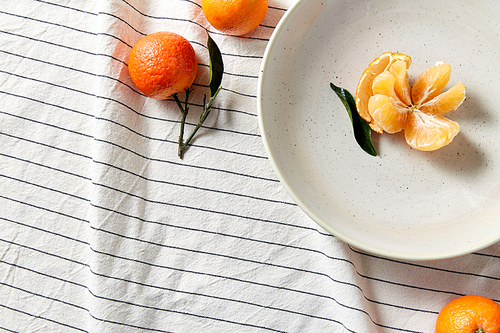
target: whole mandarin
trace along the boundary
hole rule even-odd
[[[129,56],[128,67],[131,79],[139,90],[147,96],[156,99],[166,99],[176,93],[181,93],[190,87],[196,78],[198,64],[196,55],[194,49],[187,39],[178,34],[171,32],[162,31],[149,34],[138,41],[133,47]]]
[[[260,25],[266,15],[268,7],[268,0],[202,0],[201,3],[204,14],[209,23],[216,29],[220,31],[231,35],[240,36],[248,33],[252,31]]]

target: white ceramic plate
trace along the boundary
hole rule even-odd
[[[258,101],[260,129],[269,158],[280,180],[294,200],[313,220],[340,239],[362,250],[389,257],[414,260],[425,260],[455,257],[486,247],[500,240],[500,1],[372,0],[300,0],[287,11],[273,34],[266,51],[259,80]],[[409,148],[401,134],[371,135],[379,156],[373,157],[362,151],[355,141],[348,114],[338,98],[329,86],[330,81],[354,94],[361,73],[372,60],[386,51],[406,53],[412,57],[413,63],[409,70],[410,81],[438,61],[447,61],[453,69],[449,87],[460,80],[466,85],[467,99],[459,109],[445,115],[461,124],[461,131],[451,144],[435,152],[422,152]]]

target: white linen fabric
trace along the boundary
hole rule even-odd
[[[271,0],[266,18],[254,32],[242,37],[227,36],[213,29],[204,17],[199,0],[117,0],[95,1],[73,0],[0,0],[0,330],[15,332],[432,332],[439,309],[452,299],[465,294],[479,294],[500,301],[500,248],[498,244],[476,253],[453,259],[429,262],[406,262],[364,253],[341,242],[314,223],[293,202],[275,176],[260,137],[257,115],[257,83],[262,57],[274,28],[293,1]],[[127,66],[128,55],[135,42],[148,33],[165,30],[176,32],[190,40],[198,56],[199,70],[192,95],[186,130],[189,134],[198,119],[209,79],[207,30],[221,49],[225,66],[222,88],[210,115],[181,161],[176,154],[181,114],[172,100],[157,101],[140,94],[129,78]]]

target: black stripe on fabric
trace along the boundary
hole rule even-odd
[[[15,331],[10,329],[5,328],[7,327],[0,326],[0,329],[6,331],[15,333],[19,333],[19,331]]]
[[[127,64],[122,60],[110,55],[97,53],[75,48],[68,46],[55,43],[36,38],[31,37],[22,35],[7,31],[1,30],[0,29],[0,33],[6,34],[17,37],[25,39],[50,45],[60,47],[66,49],[83,53],[94,56],[101,56],[106,57],[121,63],[127,66]]]
[[[333,237],[334,236],[328,233],[323,233],[317,229],[310,227],[299,225],[294,225],[283,222],[276,221],[241,215],[195,207],[185,205],[163,202],[157,202],[150,200],[146,200],[149,202],[161,204],[163,205],[186,209],[200,211],[213,214],[240,218],[249,220],[256,221],[278,225],[295,228],[314,231],[322,235],[329,237]],[[144,219],[143,218],[98,205],[85,198],[80,198],[88,203],[93,207],[108,211],[127,217],[139,220],[139,221],[161,225],[189,230],[193,230],[205,232],[210,232],[200,229],[190,228],[182,226],[177,226],[162,222]],[[133,197],[138,197],[138,196],[119,190],[103,184],[92,182],[92,184],[120,192]],[[36,187],[43,187],[44,189],[56,191],[48,187],[44,187],[34,183],[19,179],[13,178],[15,180]],[[0,195],[1,198],[22,202],[2,195]],[[228,234],[214,233],[221,235],[232,236]],[[46,210],[51,211],[47,207]],[[87,222],[89,221],[85,220],[83,221]]]
[[[31,20],[41,23],[52,25],[76,31],[77,32],[89,34],[95,36],[102,35],[116,39],[131,48],[132,46],[118,37],[111,34],[101,32],[97,33],[79,29],[64,25],[43,20],[40,20],[29,17],[7,12],[1,11],[0,10],[0,14],[8,15],[24,19]],[[248,78],[254,79],[258,79],[258,75],[240,74],[224,71],[225,75]],[[232,93],[251,98],[256,98],[256,96],[235,91],[233,90],[223,88],[222,89]],[[245,58],[254,58],[261,59],[263,56],[244,56],[233,54],[222,53],[223,55],[234,56]],[[125,21],[115,15],[101,12],[98,14],[105,14],[113,17],[125,23],[133,29],[132,26]],[[208,47],[196,41],[189,41],[192,43],[198,44],[206,49]],[[128,66],[125,62],[119,59],[110,57],[121,62],[126,66]],[[61,47],[69,47],[58,44],[47,42],[53,45],[58,45]],[[206,67],[210,66],[207,64],[198,64]],[[145,33],[141,33],[134,29],[136,31],[142,35],[146,35]],[[193,22],[188,20],[184,20],[188,22]],[[42,42],[42,40],[36,40]],[[28,38],[30,37],[22,36]],[[142,95],[139,91],[138,93]]]
[[[200,251],[161,244],[123,235],[99,228],[91,226],[92,229],[98,231],[110,234],[119,237],[162,247],[198,253],[224,257],[236,260],[241,260],[258,264],[266,265],[309,273],[326,277],[334,282],[350,285],[360,290],[367,301],[382,305],[403,309],[427,313],[437,314],[437,312],[426,310],[406,307],[377,301],[367,298],[360,287],[354,284],[337,280],[324,273],[299,269],[293,267],[278,265],[230,256],[214,253]],[[257,242],[261,242],[282,247],[288,247],[308,251],[315,252],[333,260],[343,261],[352,265],[358,275],[363,278],[375,281],[404,287],[414,289],[439,293],[443,293],[462,296],[462,294],[441,290],[426,288],[375,278],[359,273],[354,264],[350,261],[346,259],[333,257],[326,254],[320,251],[283,244],[269,242],[236,236],[234,235],[222,234],[199,229],[187,228],[190,230],[212,233],[224,236],[235,237]],[[27,203],[6,197],[1,197],[5,199],[11,200],[23,204]],[[274,287],[277,288],[304,293],[301,291],[278,287]],[[122,259],[137,261],[137,260],[122,257]],[[145,262],[140,262],[149,265],[158,266]],[[115,255],[102,252],[102,253],[111,256]],[[322,295],[316,294],[314,296],[323,297]],[[230,280],[232,278],[221,276]],[[488,278],[488,276],[480,276],[484,278]],[[92,249],[95,252],[99,253],[99,251]],[[207,274],[203,273],[192,272],[199,274]],[[48,209],[40,208],[49,211]],[[164,267],[174,269],[176,268]]]
[[[55,301],[81,310],[88,311],[88,309],[82,306],[75,304],[56,298],[44,295],[30,291],[26,289],[15,286],[4,282],[0,281],[0,285],[1,285],[20,291],[31,294],[32,295],[47,299],[51,301]],[[3,262],[8,264],[5,260]],[[13,244],[16,245],[18,244]]]
[[[231,89],[225,88],[223,85],[221,88],[221,92],[222,91],[228,92],[243,97],[254,99],[257,99],[257,95],[246,93],[241,92]],[[206,84],[194,83],[193,84],[192,86],[196,86],[204,88],[208,88],[208,85]],[[207,66],[209,65],[205,65],[201,64],[203,66]],[[227,72],[224,72],[224,74],[227,74]],[[215,107],[212,109],[216,109]]]
[[[145,330],[152,331],[168,333],[173,333],[168,331],[150,328],[145,327],[136,325],[128,324],[99,318],[93,315],[89,309],[82,307],[78,305],[63,301],[62,300],[35,293],[22,289],[23,291],[31,294],[31,295],[55,301],[85,310],[89,315],[89,316],[98,321],[129,327]],[[17,268],[21,269],[46,277],[58,280],[62,282],[71,284],[76,285],[85,289],[94,297],[99,298],[92,293],[87,286],[65,279],[60,278],[55,276],[44,273],[13,263],[8,262],[4,260],[0,260],[0,262],[11,266]],[[35,317],[43,319],[47,319],[39,316],[33,315]],[[79,330],[86,332],[88,332],[80,328]],[[62,323],[58,323],[62,325],[69,326]],[[42,251],[36,251],[43,253],[47,254]],[[26,246],[19,245],[17,246],[24,247]],[[55,321],[48,319],[49,321],[55,322]],[[25,312],[19,311],[26,314],[29,314]],[[58,256],[59,258],[64,259],[64,258]],[[6,306],[7,308],[12,309],[12,308]],[[0,306],[5,306],[3,305],[0,304]],[[31,249],[33,248],[25,247]],[[19,289],[21,288],[13,287]],[[76,328],[71,326],[69,327]]]
[[[142,286],[198,296],[213,298],[228,301],[232,301],[249,305],[261,307],[268,309],[287,312],[302,315],[313,318],[335,322],[341,325],[350,332],[354,332],[346,327],[342,322],[329,318],[316,316],[284,309],[271,307],[234,299],[220,297],[203,294],[182,291],[159,286],[156,286],[134,281],[106,275],[94,272],[88,264],[83,263],[57,255],[14,242],[0,239],[1,241],[38,252],[85,266],[90,269],[91,273],[101,277],[118,280],[129,283],[137,284]],[[235,279],[246,283],[250,283],[277,289],[296,292],[310,296],[325,298],[333,301],[340,306],[351,310],[360,312],[366,315],[374,325],[385,328],[403,332],[418,333],[423,333],[417,331],[383,325],[375,322],[367,311],[341,303],[334,298],[329,296],[302,291],[289,288],[275,286],[238,279]],[[163,311],[192,315],[191,313],[178,312],[174,310],[164,309],[142,305],[96,295],[87,287],[83,285],[32,270],[9,262],[3,261],[5,263],[34,272],[39,274],[79,285],[87,289],[92,296],[109,301],[113,301],[146,308]],[[114,255],[106,254],[113,257],[143,263],[143,262]],[[166,268],[166,266],[144,263],[155,267]],[[202,318],[219,320],[217,318],[202,316]],[[91,248],[92,251],[99,254],[105,254],[95,250]],[[219,276],[217,277],[226,279],[230,277]],[[210,274],[202,273],[200,274],[218,276]],[[229,321],[231,323],[242,324],[240,323]],[[257,327],[259,328],[270,329],[265,327]],[[191,272],[186,270],[181,270],[185,272]],[[173,270],[179,270],[175,268]],[[269,329],[275,331],[277,330]]]
[[[17,77],[23,79],[45,84],[55,87],[83,94],[88,96],[106,100],[116,103],[135,113],[137,115],[151,120],[155,120],[172,123],[180,123],[180,120],[170,120],[170,119],[148,116],[144,114],[137,111],[123,102],[116,99],[110,97],[102,96],[91,93],[81,90],[42,80],[13,73],[8,71],[0,70],[0,73]],[[216,131],[225,132],[253,137],[260,137],[260,134],[245,132],[238,131],[222,128],[205,126],[201,126],[201,128],[212,130]],[[197,125],[193,123],[186,122],[186,125],[195,126]],[[217,109],[215,106],[213,109]]]
[[[2,14],[19,18],[26,20],[34,21],[40,23],[48,24],[67,29],[86,34],[92,35],[96,35],[95,33],[84,30],[79,29],[69,26],[63,25],[58,23],[42,20],[27,16],[20,15],[8,12],[2,11],[0,11],[0,14]]]
[[[68,48],[75,51],[85,52],[86,53],[95,56],[107,56],[122,63],[126,66],[128,65],[125,62],[117,58],[110,56],[106,54],[102,54],[92,53],[87,51],[69,47],[64,45],[45,41],[21,35],[15,34],[11,32],[3,31],[0,30],[0,33],[4,33],[14,35],[21,38],[25,38],[33,40],[39,42],[46,43],[63,48]],[[117,81],[126,86],[136,93],[142,96],[146,96],[144,94],[125,83],[109,76],[96,74],[84,72],[96,77],[102,77],[110,79]],[[247,94],[239,92],[229,89],[223,87],[221,90],[236,94],[241,96],[248,97],[253,99],[257,97],[256,95]],[[55,64],[32,58],[16,55],[24,58],[64,68],[71,69],[76,71],[85,72],[77,69],[69,68],[61,65]],[[226,71],[224,73],[228,75],[244,77],[253,78],[257,79],[259,76],[240,74],[230,73]],[[238,112],[254,116],[256,116],[255,114],[244,111],[238,110],[224,109],[218,109],[220,110],[231,111]],[[193,86],[197,86],[207,88],[209,85],[202,85],[194,82]],[[199,64],[200,66],[204,66],[208,67],[208,65],[203,64]],[[202,105],[200,104],[196,106],[202,107]],[[197,105],[191,103],[189,105]],[[219,108],[214,107],[213,109],[217,109]],[[13,53],[9,54],[17,55]],[[7,51],[2,51],[7,53]]]
[[[410,262],[398,260],[390,258],[387,258],[360,251],[350,246],[349,245],[350,250],[356,253],[364,256],[373,258],[404,265],[409,266],[442,272],[451,273],[470,276],[477,277],[486,278],[494,280],[500,281],[500,277],[490,276],[480,274],[476,273],[464,272],[453,270],[447,269],[428,266],[414,262]]]
[[[277,27],[274,25],[268,25],[261,23],[260,26],[265,28],[274,29]],[[269,39],[268,40],[269,42]]]
[[[250,178],[273,182],[280,182],[276,179],[257,176],[235,172],[229,170],[210,168],[212,167],[205,167],[192,164],[183,164],[179,162],[169,161],[171,160],[153,158],[140,154],[128,148],[124,147],[112,142],[100,139],[95,138],[93,139],[97,142],[105,143],[111,146],[117,147],[121,149],[129,152],[137,156],[150,161],[165,163],[176,165],[188,166],[193,168],[202,169],[213,171],[217,171],[226,173],[234,175],[242,176]],[[194,145],[193,145],[193,147],[199,147]]]
[[[247,78],[249,79],[253,79],[257,80],[258,79],[258,75],[246,74],[241,74],[229,72],[226,70],[223,71],[224,75]],[[225,89],[224,88],[224,87],[220,90],[224,90],[232,92],[236,94],[242,94],[233,90]],[[198,64],[198,65],[204,67],[209,68],[209,64],[199,63]],[[208,85],[201,85],[199,86],[208,87]],[[252,97],[254,95],[247,95],[248,97]]]
[[[194,143],[190,143],[190,147],[196,148],[200,148],[225,153],[254,158],[268,160],[267,156],[256,155],[237,151],[224,149],[210,146],[202,145],[198,145]],[[158,141],[166,143],[178,145],[178,142],[173,140],[151,137],[147,136],[132,129],[118,122],[114,121],[110,119],[99,117],[93,117],[97,120],[105,121],[124,128],[134,134],[147,139],[154,141]],[[97,141],[113,145],[118,145],[108,141],[95,138]],[[149,160],[153,158],[151,158],[144,155],[138,155]],[[201,128],[205,128],[217,130],[222,130],[217,128],[203,127]],[[120,148],[127,150],[128,149],[120,145]],[[267,180],[271,180],[270,178],[266,178]],[[172,121],[176,123],[178,121]],[[239,132],[234,134],[240,134]]]
[[[41,228],[25,223],[17,221],[0,216],[0,220],[2,220],[10,223],[19,225],[28,228],[36,230],[42,232],[46,233],[63,238],[76,242],[80,243],[84,245],[90,246],[90,243],[81,239],[69,236],[56,232]]]
[[[246,259],[215,253],[201,251],[179,247],[166,245],[132,237],[123,235],[103,229],[91,226],[92,229],[98,231],[110,234],[118,237],[162,247],[209,255],[224,257],[230,259],[243,261],[280,268],[293,270],[317,275],[325,277],[334,282],[351,286],[356,288],[362,292],[363,296],[367,301],[382,305],[415,311],[437,314],[435,312],[427,310],[410,308],[377,301],[367,298],[361,288],[355,284],[337,280],[324,273],[300,269],[292,267],[256,261],[250,259]],[[436,290],[408,285],[370,277],[359,273],[354,264],[350,260],[330,256],[320,251],[307,248],[299,247],[286,244],[282,244],[233,235],[216,232],[200,229],[172,225],[160,222],[152,222],[165,226],[172,227],[213,234],[228,237],[235,237],[243,240],[290,248],[317,253],[326,257],[331,260],[342,261],[351,264],[359,276],[370,280],[416,289],[435,292],[444,292],[449,294],[462,295],[454,293],[440,290]],[[135,218],[142,220],[136,216]],[[3,197],[7,199],[11,198]],[[142,221],[149,222],[147,220]]]
[[[120,148],[128,151],[134,154],[147,160],[157,162],[170,164],[199,169],[210,171],[225,173],[233,175],[251,178],[266,181],[273,182],[277,183],[280,180],[275,179],[256,176],[235,172],[227,170],[200,166],[193,164],[185,164],[178,162],[171,161],[162,159],[154,159],[146,157],[126,148],[120,146],[116,144],[102,140],[94,139],[95,141],[109,144]],[[67,153],[83,157],[92,160],[92,156],[88,156],[65,149],[55,146],[36,141],[21,137],[10,134],[0,131],[0,135],[4,135],[9,137],[39,145],[49,148],[61,151]]]
[[[49,148],[61,151],[70,154],[92,160],[92,157],[62,148],[50,145],[36,141],[16,136],[8,134],[2,131],[0,131],[0,135],[4,135],[13,138],[35,144],[43,146]]]
[[[77,220],[81,222],[89,223],[90,222],[86,219],[80,218],[75,216],[60,212],[33,204],[23,201],[0,195],[0,198],[7,200],[8,200],[21,204],[44,211],[59,215],[65,217]]]
[[[12,13],[0,11],[1,13],[14,16],[25,19],[32,20],[47,24],[54,25],[65,28],[97,36],[102,35],[115,39],[121,42],[131,48],[132,46],[117,36],[110,34],[102,32],[92,32],[78,29],[68,26],[55,23],[49,21],[39,20],[29,17],[27,17]],[[38,0],[34,0],[43,3],[58,6],[65,8],[79,11],[96,16],[101,15],[106,15],[118,20],[122,22],[128,26],[133,30],[143,36],[147,34],[142,32],[141,32],[135,28],[129,23],[123,19],[111,13],[101,12],[96,13],[92,13],[74,8],[51,3],[44,1]],[[262,59],[262,55],[255,55],[233,54],[221,52],[223,56],[229,56],[243,58],[258,59]],[[180,20],[196,24],[198,25],[195,21],[181,19],[171,18],[164,18],[170,20]],[[195,44],[196,44],[206,49],[208,47],[203,44],[193,40],[189,42]]]
[[[149,199],[148,202],[156,203],[174,207],[178,208],[182,208],[220,215],[260,222],[289,227],[306,230],[315,231],[321,235],[329,237],[333,237],[333,235],[328,233],[324,233],[319,230],[315,228],[299,225],[288,224],[288,223],[248,216],[225,212],[223,212],[207,209],[179,204],[176,204],[164,202],[155,202]],[[140,217],[121,212],[114,209],[109,208],[102,206],[96,204],[91,202],[90,204],[94,207],[126,217],[136,219],[142,222],[157,224],[167,226],[177,227],[182,228],[179,226],[172,225],[157,221],[152,220],[144,219]],[[120,191],[108,186],[102,184],[98,184],[94,183],[95,185],[118,191]]]
[[[134,92],[140,95],[145,97],[145,95],[140,92],[130,85],[120,80],[110,76],[99,74],[97,74],[74,68],[54,63],[17,54],[4,50],[0,50],[0,52],[10,55],[34,61],[43,63],[49,65],[66,69],[89,75],[98,78],[105,78],[119,83],[125,86]],[[242,110],[224,108],[213,106],[214,111],[215,110],[234,113],[238,113],[254,117],[258,116],[253,113]],[[36,101],[35,99],[28,97],[14,94],[6,92],[0,91],[0,93],[4,93],[23,98],[30,99]],[[188,105],[203,108],[202,104],[190,102]],[[166,120],[161,118],[155,118],[151,117],[152,119],[161,120]],[[255,134],[250,134],[257,137],[261,135]],[[37,101],[41,103],[46,103],[43,101]],[[57,107],[59,107],[58,105],[50,104]],[[141,114],[143,116],[147,118],[148,116]],[[24,77],[28,80],[30,78]],[[5,72],[6,74],[11,72]]]
[[[199,27],[206,31],[208,31],[207,29],[200,24],[196,22],[192,21],[188,19],[182,19],[166,17],[162,17],[145,14],[143,13],[133,6],[128,2],[124,0],[122,0],[122,1],[139,14],[144,17],[149,19],[160,20],[172,20],[183,21],[194,24]],[[269,38],[264,38],[249,36],[233,36],[231,37],[242,39],[246,39],[262,41],[267,42],[269,41]],[[227,36],[226,34],[220,32],[215,30],[216,31],[210,31],[209,30],[210,34],[216,35]],[[182,0],[188,2],[193,4],[193,2]]]
[[[240,96],[245,97],[251,98],[253,99],[257,99],[257,95],[242,93],[243,92],[238,92],[234,90],[223,88],[221,90],[233,93]]]
[[[229,57],[245,58],[254,59],[263,59],[263,56],[261,55],[256,55],[238,54],[234,54],[224,53],[221,49],[221,55]]]
[[[104,15],[109,16],[117,20],[122,22],[134,31],[142,36],[146,36],[147,33],[142,32],[135,28],[129,23],[120,17],[112,13],[103,12],[99,12],[98,15]],[[261,59],[264,57],[261,55],[252,55],[238,54],[226,53],[221,51],[221,55],[224,56],[241,58],[252,59]],[[96,35],[105,35],[111,37],[120,41],[124,44],[131,48],[132,46],[124,41],[120,38],[116,36],[109,34],[100,32]],[[193,23],[197,24],[196,22],[186,19],[166,18],[166,19],[175,21],[179,21]],[[207,49],[207,46],[204,44],[195,40],[190,40],[189,42],[197,45],[203,48]],[[212,33],[213,32],[206,32],[212,34]]]
[[[195,186],[193,185],[176,183],[157,179],[151,179],[123,168],[118,167],[108,163],[93,160],[94,163],[101,164],[108,167],[113,168],[122,172],[130,174],[135,177],[140,178],[146,181],[180,187],[187,188],[216,193],[247,198],[257,200],[274,203],[296,206],[296,204],[288,202],[263,198],[232,192],[230,192],[213,189]],[[24,159],[6,154],[0,153],[0,156],[2,156],[38,166],[63,173],[82,178],[86,180],[93,181],[90,177],[83,176],[57,168],[51,167]],[[34,185],[23,180],[0,174],[1,176],[22,182],[25,182],[29,184]],[[84,200],[88,200],[87,199],[79,197]],[[53,189],[47,188],[51,190]],[[68,195],[72,195],[68,193]]]
[[[13,114],[3,111],[0,110],[0,114],[2,114],[10,116],[19,119],[31,122],[53,128],[64,131],[91,139],[93,139],[93,135],[87,134],[73,130],[63,127],[36,120],[15,114]]]
[[[268,8],[271,9],[283,11],[285,11],[288,9],[276,7],[274,6],[268,5]],[[179,1],[184,1],[189,2],[199,7],[200,9],[201,7],[202,6],[197,3],[191,0],[181,0]]]
[[[215,317],[196,314],[184,311],[180,311],[171,309],[165,309],[157,307],[135,303],[127,301],[115,299],[97,295],[93,292],[87,286],[77,283],[48,274],[40,272],[30,268],[6,261],[1,258],[0,262],[11,266],[29,271],[36,274],[62,281],[62,282],[74,284],[84,288],[94,297],[99,299],[143,308],[155,311],[159,311],[179,314],[217,321],[240,326],[257,328],[280,333],[286,333],[286,332],[268,327],[219,318]],[[142,329],[150,331],[169,332],[167,331],[131,324],[98,318],[93,315],[89,309],[86,309],[90,316],[94,319],[108,323],[116,324],[124,326]],[[51,255],[61,259],[68,259],[63,257],[23,245],[13,242],[11,242],[0,239],[2,241],[48,255]],[[42,295],[38,296],[61,302],[60,300]],[[87,264],[79,263],[85,266],[91,268]]]
[[[59,130],[66,131],[91,138],[98,142],[101,142],[118,146],[124,150],[128,150],[128,149],[108,141],[102,140],[95,138],[91,135],[72,130],[45,122],[41,122],[33,119],[10,113],[0,110],[0,114],[8,115],[14,117],[27,121],[58,129]],[[98,117],[92,117],[97,120],[102,120],[119,126],[126,129],[131,132],[139,136],[149,139],[153,141],[158,141],[177,145],[179,143],[176,141],[151,137],[148,137],[138,132],[133,130],[126,126],[122,124],[109,119]],[[203,146],[194,144],[189,145],[196,148],[201,148],[211,150],[243,156],[261,159],[267,159],[267,157],[258,155],[250,154],[207,146]],[[140,156],[149,160],[154,160],[144,155],[140,155]],[[128,151],[133,152],[132,149]]]
[[[88,202],[92,201],[90,199],[66,192],[49,187],[37,184],[32,183],[21,179],[5,175],[6,174],[0,174],[0,177],[2,177],[15,181],[38,187],[42,189],[49,190],[66,196],[71,197],[82,200],[83,201]]]
[[[2,70],[0,70],[0,74],[1,73],[19,78],[28,80],[33,81],[37,83],[40,83],[49,85],[53,87],[64,89],[69,91],[72,92],[80,93],[91,97],[100,97],[96,95],[82,90],[65,86],[51,82],[25,76],[11,72]],[[133,110],[132,108],[117,100],[112,100],[122,105],[127,107],[128,109]],[[107,99],[111,100],[110,98]]]
[[[73,7],[69,7],[69,6],[50,2],[41,0],[34,0],[34,1],[50,5],[55,6],[62,8],[71,10],[76,11],[80,13],[88,14],[91,15],[96,16],[97,14],[87,11]]]
[[[86,113],[87,112],[80,111],[59,105],[51,103],[50,103],[46,101],[35,99],[31,97],[20,95],[14,93],[3,91],[0,90],[0,93],[4,94],[8,96],[14,97],[27,100],[33,102],[48,106],[55,108],[61,109],[67,111],[81,115],[83,115],[89,117],[94,118],[94,115]]]
[[[199,275],[205,275],[218,278],[233,280],[238,282],[252,284],[267,287],[273,289],[279,289],[308,295],[332,300],[341,305],[337,300],[329,296],[300,290],[278,286],[271,285],[232,277],[200,272],[168,266],[150,263],[136,259],[121,256],[97,250],[90,247],[93,253],[104,255],[123,260],[130,261],[154,267],[172,270]],[[349,282],[337,280],[324,273],[300,269],[294,267],[281,265],[269,264],[275,267],[309,273],[326,277],[333,282],[353,287],[359,290],[365,299],[370,302],[385,306],[424,313],[438,314],[434,311],[407,307],[373,300],[366,297],[362,288],[355,284]],[[161,247],[198,253],[198,251],[141,240],[133,237],[124,236],[113,232],[90,226],[94,230],[103,232],[130,240],[149,243]],[[312,250],[331,259],[345,262],[351,264],[359,276],[367,279],[390,284],[394,284],[391,282],[369,277],[359,273],[353,263],[347,259],[331,257],[322,252]],[[425,289],[409,285],[403,285],[403,287],[420,289],[433,292],[444,293],[462,296],[462,294],[439,290]],[[0,218],[9,222],[18,223],[29,228],[39,229],[29,225],[8,219]],[[93,274],[100,275],[113,279],[122,279],[115,277],[105,275],[91,271]],[[291,247],[288,245],[269,243],[275,245],[282,247]],[[263,265],[267,265],[267,263],[255,261],[250,262]],[[207,254],[218,256],[225,256],[220,254],[207,252]],[[241,260],[247,260],[235,257],[229,257],[230,259]],[[57,236],[72,239],[69,237],[54,233]],[[159,286],[146,285],[155,288],[164,288]],[[74,262],[79,263],[76,261],[62,257],[64,259]],[[130,281],[131,283],[142,284],[141,282]],[[306,248],[297,248],[301,250],[311,250]],[[245,238],[245,240],[260,241]],[[16,245],[26,247],[22,245],[16,243]],[[203,295],[207,297],[213,297],[208,295]],[[84,262],[79,264],[86,265]],[[38,251],[36,249],[31,250]]]
[[[140,92],[130,85],[116,78],[107,75],[97,74],[86,71],[72,67],[66,66],[59,64],[22,55],[3,50],[0,49],[0,52],[6,54],[17,57],[41,63],[47,65],[53,66],[69,70],[99,78],[105,78],[117,82],[133,91],[139,95],[146,96]]]
[[[103,35],[115,39],[132,48],[133,47],[118,37],[107,33],[98,33],[79,29],[69,26],[49,21],[42,20],[33,18],[32,17],[24,16],[8,12],[2,11],[0,11],[0,14],[8,15],[11,16],[21,18],[24,20],[28,20],[50,25],[75,31],[76,32],[78,32],[95,36]]]
[[[142,36],[146,36],[146,33],[144,33],[140,31],[134,27],[129,23],[120,17],[112,13],[100,12],[98,12],[98,15],[105,15],[113,18],[125,24],[134,31]]]
[[[251,55],[247,54],[231,53],[227,53],[223,51],[225,50],[220,50],[224,60],[225,57],[232,57],[246,59],[263,59],[263,55]],[[208,49],[206,45],[202,43],[195,40],[190,40],[189,42],[193,44],[195,44],[206,49]],[[232,73],[228,73],[228,75],[238,75],[233,73]],[[203,64],[203,65],[208,67],[208,64]],[[211,35],[213,33],[206,32]],[[224,72],[225,74],[228,72]]]
[[[84,332],[88,332],[86,330],[64,323],[39,315],[36,315],[22,310],[11,307],[8,306],[0,303],[0,307],[2,307],[10,310],[16,312],[24,314],[35,318],[40,319],[72,329]],[[4,261],[0,260],[0,263]]]
[[[104,36],[109,37],[116,40],[120,41],[121,43],[125,45],[131,49],[132,49],[133,45],[130,44],[126,42],[121,38],[117,36],[107,33],[103,32],[99,32],[94,35],[99,36]],[[128,64],[126,63],[125,64],[128,68]]]
[[[286,8],[282,8],[269,5],[269,6],[267,7],[272,9],[286,12],[287,10]]]
[[[498,259],[500,259],[500,256],[496,255],[490,254],[479,252],[474,252],[470,254],[480,256],[486,257]]]
[[[101,164],[108,167],[117,169],[122,172],[127,173],[134,176],[142,179],[146,181],[151,182],[175,186],[188,188],[216,193],[233,196],[273,203],[282,204],[293,206],[298,206],[295,203],[276,200],[249,195],[233,192],[224,191],[220,190],[207,188],[186,184],[181,184],[162,180],[149,178],[144,176],[122,168],[113,165],[105,162],[94,160],[94,163]],[[146,198],[136,197],[146,200]],[[100,186],[100,184],[94,184]],[[127,194],[131,193],[125,192]],[[130,196],[135,196],[134,194]]]

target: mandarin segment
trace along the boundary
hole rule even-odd
[[[442,114],[456,109],[462,104],[465,99],[465,87],[463,83],[459,82],[448,90],[435,97],[429,101],[421,105],[419,109],[420,111],[432,114]]]
[[[439,62],[419,75],[414,84],[412,90],[412,97],[413,105],[418,106],[430,100],[440,94],[443,89],[449,82],[451,74],[451,65],[444,62]]]
[[[408,114],[405,109],[400,107],[395,103],[393,99],[385,95],[378,94],[373,96],[369,100],[369,111],[372,118],[376,125],[384,131],[388,133],[395,133],[401,131],[406,121],[407,115]]]
[[[389,68],[389,72],[393,75],[395,79],[395,83],[394,87],[396,94],[402,103],[406,105],[411,105],[411,99],[409,81],[409,77],[407,71],[409,64],[402,60],[398,60],[393,63]]]
[[[393,99],[394,102],[404,105],[396,94],[395,89],[395,78],[389,71],[385,71],[380,74],[374,78],[372,85],[372,90],[373,96],[378,95],[385,95]],[[371,116],[371,111],[370,114]]]
[[[450,143],[459,132],[460,128],[459,124],[442,116],[436,115],[430,115],[419,111],[409,112],[407,120],[404,126],[404,131],[406,142],[413,148],[424,151],[429,151],[436,150]]]

